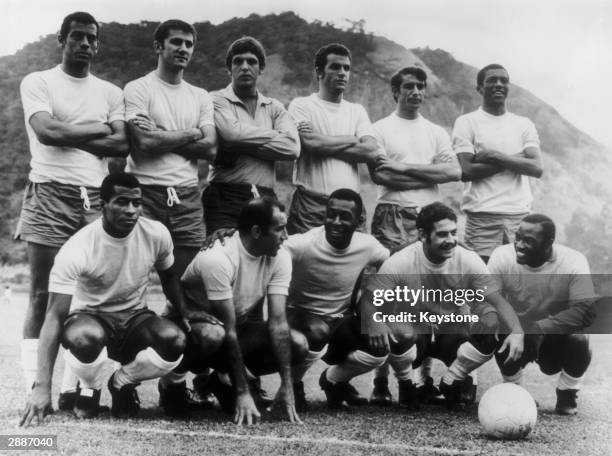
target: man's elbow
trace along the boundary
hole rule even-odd
[[[43,129],[45,130],[35,131],[35,133],[37,138],[40,143],[46,146],[60,146],[61,135],[56,130],[50,129]]]
[[[541,178],[543,174],[543,167],[539,164],[535,166],[532,175],[532,177],[537,178]]]

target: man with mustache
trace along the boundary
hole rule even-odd
[[[334,43],[322,47],[316,52],[314,65],[318,84],[318,92],[306,97],[298,97],[289,104],[289,111],[297,123],[302,147],[301,154],[295,165],[293,182],[296,187],[293,197],[289,216],[288,229],[289,234],[306,232],[310,229],[324,224],[328,196],[335,190],[341,188],[348,188],[359,193],[358,163],[373,163],[379,152],[368,116],[363,106],[343,100],[343,96],[349,82],[352,62],[351,52],[343,45]],[[365,231],[365,212],[360,215],[360,230]]]
[[[31,154],[31,169],[15,237],[27,241],[28,259],[30,270],[30,300],[24,320],[21,359],[28,395],[36,378],[38,337],[44,320],[48,299],[48,280],[54,257],[65,242],[82,227],[98,217],[100,208],[99,189],[101,182],[108,173],[108,157],[126,157],[128,152],[122,92],[118,87],[91,74],[90,69],[99,48],[99,25],[91,13],[75,12],[65,17],[57,37],[62,56],[62,62],[52,69],[31,73],[22,80],[20,90]],[[72,410],[76,397],[76,381],[67,368],[58,405],[61,410]]]
[[[383,152],[370,167],[370,173],[373,181],[378,184],[378,199],[372,221],[372,234],[390,250],[414,242],[419,238],[415,223],[419,208],[441,199],[438,184],[459,180],[461,176],[461,169],[452,148],[449,135],[444,129],[424,118],[419,111],[424,100],[427,87],[427,75],[422,68],[411,66],[398,71],[391,77],[391,87],[397,110],[374,124],[375,137]],[[388,366],[384,366],[376,370],[371,402],[378,405],[391,405],[392,397],[388,387]],[[439,396],[439,392],[433,385],[433,379],[430,375],[431,360],[425,360],[420,369],[414,372],[414,380],[424,400]],[[399,391],[399,406],[403,405],[404,385],[410,390],[412,379],[398,373],[404,364],[412,362],[410,355],[406,353],[393,356],[390,361],[398,379]]]
[[[462,384],[468,374],[491,358],[499,344],[494,337],[499,317],[510,330],[511,334],[503,341],[501,351],[508,349],[505,362],[514,361],[520,357],[523,349],[523,331],[517,317],[512,308],[501,296],[484,263],[477,254],[457,245],[457,218],[452,209],[437,201],[422,208],[416,220],[419,237],[418,241],[399,251],[386,261],[372,280],[368,282],[360,303],[362,322],[367,337],[360,339],[361,346],[380,356],[411,358],[402,364],[402,369],[398,374],[409,376],[413,365],[418,366],[424,358],[430,356],[441,360],[449,366],[438,386],[444,395],[448,408],[460,407]],[[376,322],[374,318],[373,296],[376,290],[392,290],[405,286],[413,290],[451,292],[455,298],[451,300],[436,298],[411,302],[393,299],[386,308],[388,314],[400,311],[412,312],[418,317],[415,323]],[[419,322],[420,312],[444,316],[476,314],[480,319],[472,326],[466,323],[444,323],[437,325]],[[407,409],[419,409],[416,387],[406,385],[404,393],[404,404]],[[470,289],[473,299],[467,300],[460,296],[468,296]],[[482,295],[485,299],[477,300],[477,295]],[[331,341],[328,355],[333,350]],[[335,349],[342,351],[340,343]]]
[[[121,367],[113,373],[108,382],[108,387],[112,397],[112,414],[118,417],[134,417],[140,408],[136,387],[140,382],[167,374],[180,363],[185,345],[185,335],[178,326],[148,309],[145,300],[150,271],[153,267],[157,270],[165,295],[177,309],[179,315],[183,315],[184,305],[178,277],[175,273],[172,242],[169,232],[161,223],[141,217],[142,193],[139,182],[132,174],[114,173],[107,176],[101,184],[102,217],[80,230],[67,241],[56,256],[49,282],[49,306],[41,332],[37,378],[20,424],[27,426],[36,417],[39,423],[50,410],[53,367],[60,342],[64,347],[66,363],[79,378],[79,393],[75,407],[81,418],[93,418],[100,412],[99,403],[102,385],[101,374],[106,360],[110,358],[121,363]]]
[[[511,242],[521,220],[531,209],[532,196],[528,177],[540,178],[543,172],[538,134],[530,119],[507,112],[506,105],[510,84],[508,73],[501,65],[492,64],[484,67],[477,74],[477,91],[482,97],[482,105],[478,110],[461,116],[456,120],[452,136],[453,148],[462,167],[462,179],[465,183],[461,208],[467,215],[465,234],[465,244],[478,253],[485,262],[497,246]]]
[[[132,148],[127,164],[127,170],[137,176],[142,185],[144,215],[148,217],[163,222],[170,231],[174,245],[175,267],[179,278],[197,253],[205,237],[198,174],[198,160],[212,161],[215,157],[217,139],[214,121],[214,105],[208,92],[185,81],[183,76],[193,56],[197,35],[192,25],[180,20],[169,20],[160,24],[155,30],[153,43],[157,58],[157,68],[148,74],[127,84],[124,90],[127,118],[131,136]],[[205,400],[194,401],[193,395],[186,389],[184,376],[174,375],[163,378],[160,382],[160,402],[168,414],[175,414],[182,407],[185,411],[207,405]]]
[[[589,326],[593,318],[590,308],[595,298],[595,294],[587,260],[583,254],[555,242],[555,225],[549,217],[541,214],[531,214],[522,219],[515,237],[514,245],[499,246],[492,254],[488,267],[503,294],[515,309],[526,331],[524,352],[520,359],[512,363],[503,363],[503,353],[496,354],[496,358],[504,381],[520,384],[522,379],[522,370],[529,362],[536,361],[543,373],[552,375],[560,372],[556,391],[557,399],[555,410],[558,414],[573,415],[577,413],[577,394],[583,377],[591,361],[588,334],[575,334]]]

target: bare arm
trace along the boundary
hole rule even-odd
[[[444,183],[459,180],[461,176],[461,169],[457,161],[451,157],[447,160],[436,163],[428,164],[406,164],[391,160],[381,154],[376,159],[375,165],[370,167],[370,173],[374,182],[380,185],[385,185],[398,190],[405,190],[409,189],[429,187],[437,183]]]
[[[518,360],[522,355],[524,347],[524,331],[516,314],[512,306],[503,298],[499,292],[495,292],[488,295],[486,300],[494,306],[506,327],[510,329],[510,333],[506,338],[498,351],[503,352],[507,349],[509,354],[503,364]]]
[[[216,157],[217,149],[217,136],[215,127],[207,125],[201,128],[201,130],[204,136],[202,139],[189,143],[171,151],[188,159],[213,161]]]
[[[465,182],[477,180],[489,177],[500,172],[504,169],[499,166],[486,163],[478,163],[474,161],[475,154],[467,153],[458,153],[457,155],[462,171],[462,175],[461,180]]]
[[[334,136],[325,135],[313,132],[312,128],[308,122],[299,122],[298,127],[302,148],[316,156],[336,158],[351,163],[372,163],[379,154],[379,147],[375,139],[371,136],[367,136],[360,138],[346,135]]]
[[[128,122],[131,143],[134,148],[143,153],[151,155],[159,155],[168,152],[172,152],[176,149],[187,145],[190,143],[204,139],[205,135],[201,128],[191,128],[179,130],[167,131],[160,129],[147,115],[140,114],[136,117]]]
[[[47,311],[40,335],[38,351],[37,381],[27,402],[25,411],[20,422],[23,427],[31,424],[34,417],[38,418],[38,424],[51,408],[51,391],[53,370],[60,342],[64,321],[69,313],[72,296],[50,292]]]
[[[78,147],[97,156],[116,157],[127,157],[129,150],[129,145],[127,135],[126,123],[121,120],[113,121],[110,125],[112,132],[111,134],[104,137],[87,141]]]
[[[37,112],[30,117],[29,122],[36,135],[38,140],[43,144],[48,146],[69,147],[78,147],[88,141],[99,139],[112,134],[113,130],[109,124],[98,122],[94,122],[82,124],[72,124],[58,120],[53,117],[47,112]]]
[[[540,178],[543,172],[540,149],[537,147],[527,147],[520,153],[512,155],[507,155],[493,150],[487,151],[480,151],[474,155],[473,159],[474,163],[495,166],[521,174],[533,177]]]

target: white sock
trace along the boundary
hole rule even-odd
[[[182,355],[175,361],[165,361],[152,347],[149,347],[137,353],[135,359],[131,362],[123,366],[115,372],[113,385],[118,389],[126,385],[138,383],[142,381],[157,378],[165,375],[170,372],[179,365],[182,359]]]
[[[518,372],[513,375],[507,376],[502,374],[502,376],[504,383],[513,383],[519,386],[523,386],[523,369],[519,369]]]
[[[411,380],[412,374],[412,364],[417,356],[417,348],[415,344],[405,352],[399,355],[391,353],[388,357],[388,364],[390,364],[394,371],[396,378],[400,381],[404,381]]]
[[[345,360],[338,364],[330,367],[327,371],[326,378],[332,383],[345,382],[357,376],[368,372],[384,363],[388,356],[376,357],[365,352],[358,350],[350,353]]]
[[[24,374],[26,394],[29,395],[37,378],[38,348],[39,339],[23,339],[21,342],[21,364]]]
[[[68,350],[64,351],[64,356],[66,367],[72,370],[79,380],[81,389],[87,388],[92,389],[101,389],[103,384],[102,373],[106,359],[108,359],[106,346],[105,348],[104,346],[97,358],[92,363],[84,363],[79,360]]]
[[[67,363],[64,363],[64,367],[60,392],[61,393],[75,392],[77,388],[77,384],[79,380],[77,375],[73,371]],[[64,349],[64,358],[66,352]]]
[[[309,368],[322,358],[325,352],[325,346],[323,349],[317,352],[309,350],[304,360],[298,365],[292,367],[292,374],[294,383],[301,381]]]
[[[443,376],[443,381],[447,384],[451,384],[457,380],[464,380],[468,374],[483,364],[491,358],[493,354],[484,354],[479,351],[469,342],[464,342],[459,348],[457,352],[457,357]]]
[[[374,370],[374,378],[387,378],[389,374],[389,365],[388,360]]]
[[[181,383],[185,381],[187,376],[187,372],[180,373],[173,371],[161,377],[160,382],[164,388],[165,387],[171,384],[177,384]]]
[[[580,389],[580,387],[583,376],[577,377],[573,377],[568,374],[565,370],[562,370],[560,375],[558,379],[557,388],[560,390],[570,390],[568,389],[576,390]]]

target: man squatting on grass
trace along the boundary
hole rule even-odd
[[[173,246],[169,232],[161,223],[141,217],[142,193],[138,180],[132,175],[125,173],[115,173],[106,177],[101,186],[102,216],[73,235],[59,251],[50,276],[48,309],[41,332],[38,361],[37,379],[28,401],[20,424],[29,425],[35,416],[40,421],[51,409],[51,384],[54,365],[60,341],[64,347],[66,363],[79,378],[79,392],[74,407],[75,415],[82,417],[92,417],[98,414],[101,389],[100,371],[108,357],[121,363],[121,367],[113,373],[108,382],[108,387],[112,397],[112,412],[115,417],[134,417],[140,408],[136,387],[141,381],[159,377],[170,372],[180,363],[186,342],[185,335],[177,325],[146,308],[145,298],[149,272],[154,265],[158,272],[164,293],[182,316],[184,304],[179,281],[173,269]]]

